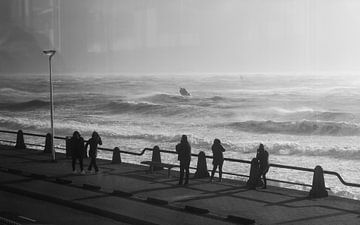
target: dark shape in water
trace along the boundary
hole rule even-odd
[[[184,88],[180,88],[180,90],[179,91],[182,96],[190,96],[190,93]]]

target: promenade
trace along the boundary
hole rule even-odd
[[[151,224],[250,224],[254,220],[256,224],[360,224],[360,205],[358,201],[331,196],[318,199],[309,199],[307,192],[293,190],[270,186],[266,189],[248,190],[243,182],[224,179],[222,183],[215,182],[209,183],[208,178],[200,179],[191,179],[188,186],[178,186],[178,173],[174,170],[168,179],[166,170],[150,173],[147,166],[124,163],[114,164],[107,160],[97,160],[101,173],[81,175],[71,173],[71,159],[66,159],[64,154],[57,153],[57,162],[50,162],[50,155],[34,150],[16,150],[10,147],[0,145],[0,217],[5,217],[10,213],[28,219],[19,224]],[[240,217],[237,221],[228,219],[229,215]],[[86,168],[89,162],[87,158],[84,162]],[[152,160],[147,157],[143,160]]]

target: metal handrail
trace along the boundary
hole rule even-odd
[[[285,169],[301,171],[306,172],[314,172],[314,169],[301,167],[284,165],[278,164],[269,164],[270,167],[280,168]],[[360,184],[355,183],[347,182],[342,178],[340,174],[334,171],[330,171],[324,170],[324,174],[332,175],[337,177],[342,184],[346,186],[356,187],[360,187]],[[147,151],[153,151],[153,149],[151,148],[145,148],[140,152],[132,152],[128,151],[120,150],[120,154],[121,153],[132,155],[141,156]],[[224,161],[251,164],[251,161],[247,160],[236,159],[230,158],[224,158]],[[23,132],[24,135],[40,137],[46,137],[46,135],[29,133]],[[223,172],[223,174],[233,175],[236,176],[249,177],[248,175],[238,174],[226,172]],[[0,130],[0,133],[18,134],[16,133],[18,132],[14,131]],[[176,154],[178,153],[174,151],[164,150],[160,150],[160,152],[171,154]],[[113,149],[106,148],[102,147],[98,147],[99,150],[113,152]],[[54,138],[57,139],[64,140],[68,139],[65,137],[55,136]],[[272,179],[267,179],[273,181],[287,183],[291,183],[287,181],[283,181]],[[293,184],[301,185],[306,186],[311,186],[312,185],[296,183],[290,182]],[[196,154],[192,153],[191,156],[199,157],[197,156],[200,154]],[[214,157],[210,156],[204,156],[207,158],[211,159]],[[34,145],[36,146],[38,144],[28,144],[30,145]],[[191,169],[195,169],[197,168],[191,167]],[[0,140],[0,141],[4,141],[5,140]],[[11,141],[6,141],[9,142]],[[59,148],[62,149],[64,148]]]

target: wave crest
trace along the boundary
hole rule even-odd
[[[166,116],[177,115],[182,113],[186,110],[182,108],[177,106],[173,106],[163,105],[146,102],[142,102],[122,101],[112,101],[105,106],[105,108],[113,113],[132,113],[158,115]]]
[[[341,122],[332,122],[312,121],[302,120],[304,121],[284,122],[277,122],[269,120],[267,121],[253,121],[237,122],[229,124],[230,127],[243,131],[247,132],[258,133],[264,133],[262,134],[271,133],[287,134],[298,135],[318,135],[341,136],[352,136],[360,134],[360,127],[354,124]]]
[[[5,110],[21,111],[30,110],[41,109],[49,106],[49,102],[35,99],[37,100],[32,100],[24,102],[12,103],[0,103],[1,108]]]

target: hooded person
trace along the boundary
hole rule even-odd
[[[85,153],[89,145],[90,147],[89,151],[90,163],[88,167],[88,168],[89,173],[94,165],[95,173],[97,173],[99,170],[97,164],[96,165],[97,151],[98,145],[102,145],[102,141],[100,136],[99,135],[95,130],[92,134],[92,136],[87,142],[85,146]]]
[[[185,180],[184,185],[188,184],[189,180],[189,170],[191,158],[191,147],[187,139],[187,137],[186,135],[182,135],[182,137],[180,143],[176,145],[176,151],[178,154],[178,159],[180,162],[180,172],[179,185],[181,185],[183,184],[184,172],[185,174]]]
[[[219,167],[219,180],[221,183],[222,179],[222,168],[224,160],[223,153],[225,150],[221,144],[220,140],[218,139],[214,139],[214,142],[211,148],[212,149],[213,157],[213,168],[210,179],[210,182],[212,182],[217,167]]]

